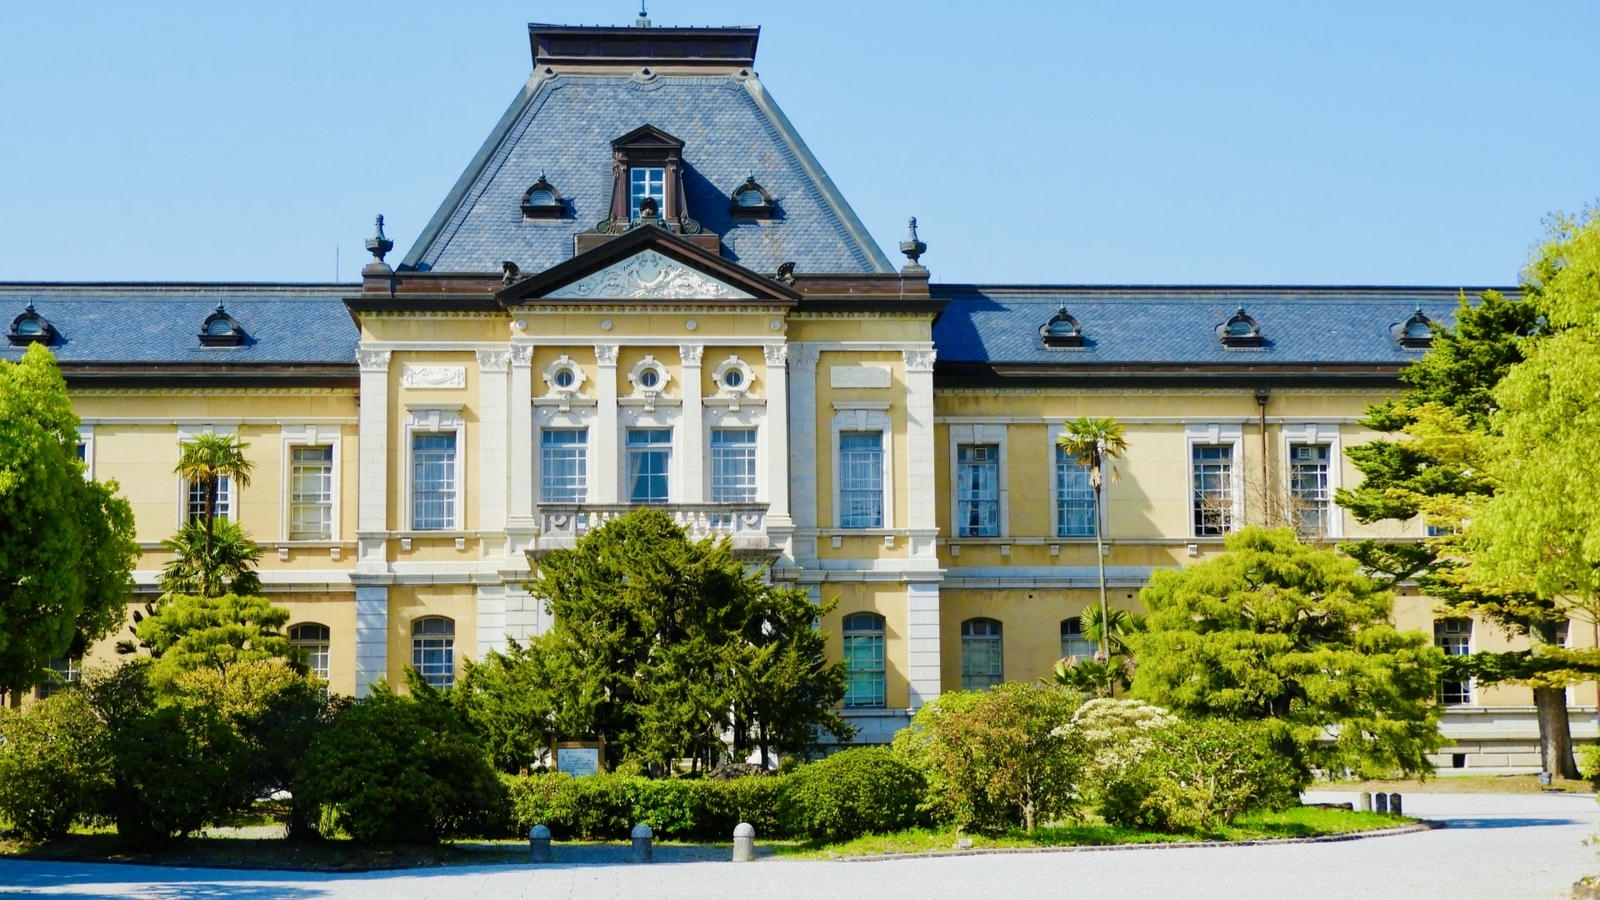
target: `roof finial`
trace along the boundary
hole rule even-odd
[[[908,268],[920,268],[919,257],[928,249],[926,243],[920,240],[917,231],[917,221],[915,217],[910,217],[907,236],[900,244],[900,250],[909,260]]]
[[[634,27],[641,28],[649,28],[652,24],[648,16],[645,0],[641,0],[641,7]]]
[[[375,259],[362,269],[364,274],[376,274],[393,273],[384,260],[385,255],[393,249],[395,243],[384,234],[384,218],[381,214],[376,216],[374,235],[365,242],[365,246]]]

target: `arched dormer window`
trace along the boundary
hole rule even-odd
[[[226,346],[230,347],[241,345],[246,337],[245,333],[239,323],[226,313],[222,304],[219,304],[203,323],[199,336],[202,346],[211,347]]]
[[[1264,339],[1256,321],[1246,313],[1242,305],[1231,318],[1217,328],[1222,345],[1229,348],[1249,348],[1262,346]]]
[[[560,218],[565,210],[565,201],[559,191],[541,174],[538,180],[525,192],[521,205],[522,214],[527,218],[539,218],[543,219]]]
[[[774,212],[774,205],[770,194],[757,182],[752,174],[738,187],[731,193],[730,213],[737,218],[770,218]]]
[[[14,319],[8,336],[12,346],[23,346],[35,343],[40,343],[49,346],[54,343],[58,334],[50,322],[37,313],[31,301],[22,314]]]
[[[620,234],[642,223],[646,218],[644,214],[653,205],[655,216],[651,223],[684,235],[701,234],[701,225],[689,215],[683,181],[683,142],[653,126],[644,125],[612,141],[613,159],[613,181],[611,202],[607,218],[596,225],[596,233]]]
[[[1418,306],[1407,321],[1391,328],[1396,334],[1397,342],[1403,347],[1409,349],[1426,349],[1430,347],[1433,339],[1433,324]]]
[[[1084,340],[1079,323],[1067,310],[1064,304],[1053,317],[1040,327],[1041,340],[1046,347],[1055,348],[1066,348],[1083,347]]]

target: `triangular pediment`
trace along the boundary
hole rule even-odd
[[[578,301],[637,301],[795,303],[800,295],[785,284],[749,270],[658,227],[643,226],[499,292],[498,299],[507,305],[545,300]]]

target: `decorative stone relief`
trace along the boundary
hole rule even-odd
[[[788,346],[783,344],[776,345],[766,345],[762,347],[766,362],[770,366],[781,366],[786,364],[788,353]]]
[[[751,294],[689,268],[653,250],[644,250],[634,256],[558,289],[545,296],[551,299],[662,299],[681,300],[704,299],[754,299]]]
[[[402,371],[402,386],[408,388],[443,389],[461,389],[466,387],[466,377],[465,368],[460,366],[435,366],[406,364]]]
[[[361,371],[384,372],[388,370],[391,355],[391,351],[385,350],[377,350],[359,349],[358,354],[358,361]]]
[[[813,346],[804,344],[789,344],[789,360],[791,368],[808,369],[814,369],[820,359],[820,351]]]
[[[477,360],[480,370],[487,372],[505,372],[510,358],[510,351],[506,349],[481,349],[476,351]]]
[[[697,366],[701,365],[702,358],[704,349],[703,345],[681,345],[678,347],[682,363],[686,366]]]
[[[876,389],[889,388],[892,383],[892,373],[889,365],[872,365],[832,366],[829,370],[829,382],[831,388],[861,388]]]
[[[932,371],[936,356],[936,351],[932,348],[920,350],[904,350],[904,356],[906,367],[909,371]]]
[[[515,344],[510,348],[511,361],[514,365],[523,366],[531,365],[534,349],[533,345],[529,344]]]
[[[595,345],[595,351],[598,364],[602,366],[615,366],[617,362],[619,350],[619,345]]]

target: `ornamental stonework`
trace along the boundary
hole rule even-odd
[[[402,386],[408,388],[439,389],[462,389],[466,387],[466,377],[465,368],[460,366],[435,366],[406,364],[402,371]]]
[[[752,295],[689,268],[653,250],[645,250],[632,257],[560,288],[546,295],[550,299],[645,299],[690,300],[754,299]]]

